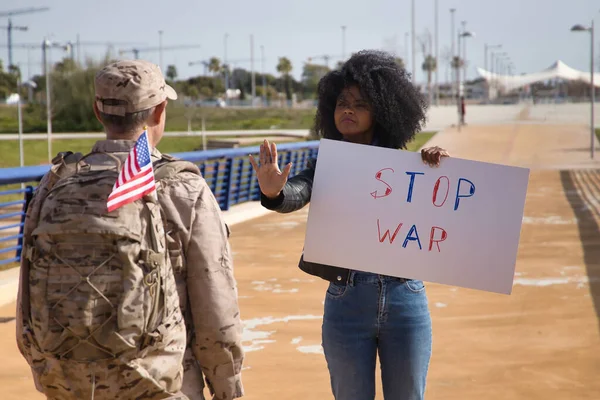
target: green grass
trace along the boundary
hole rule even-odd
[[[164,137],[158,145],[158,149],[164,153],[174,153],[192,151],[202,148],[202,139],[199,137]],[[47,144],[47,140],[24,140],[24,157],[26,166],[48,164]],[[90,151],[97,139],[62,139],[58,140],[53,140],[52,147],[53,156],[62,151],[67,151],[80,152],[84,154]],[[2,157],[0,160],[0,168],[14,167],[19,165],[19,146],[18,141],[0,141],[0,153]],[[415,139],[408,145],[408,150],[413,151],[417,150],[434,135],[434,132],[426,132],[416,135]],[[243,145],[250,146],[258,144],[262,141],[258,139],[254,142]]]
[[[414,140],[407,145],[407,150],[410,151],[417,151],[428,141],[437,133],[435,132],[424,132],[417,134]]]
[[[158,149],[164,153],[173,153],[191,151],[202,148],[202,137],[164,137],[158,145]],[[47,140],[24,140],[24,163],[26,166],[37,165],[44,165],[48,164]],[[55,156],[58,152],[65,151],[80,152],[84,154],[89,152],[97,139],[59,139],[52,142],[52,156]],[[19,165],[19,144],[17,140],[12,141],[0,141],[0,154],[2,154],[0,161],[0,168],[14,167]],[[252,145],[260,141],[255,142],[249,144]]]
[[[188,118],[191,118],[191,130],[201,130],[204,117],[206,130],[260,129],[278,128],[283,129],[309,129],[313,123],[315,112],[315,108],[303,109],[259,108],[254,109],[250,108],[218,108],[214,107],[188,108],[175,104],[170,104],[167,109],[167,117],[166,126],[168,131],[188,131]],[[43,110],[37,110],[29,111],[23,108],[24,133],[44,133],[46,129],[46,123]],[[18,133],[17,107],[12,106],[0,106],[0,133]],[[91,111],[90,116],[96,127],[94,131],[101,132],[101,126],[96,121]],[[60,132],[61,121],[54,120],[55,132]],[[82,131],[80,128],[74,131]]]

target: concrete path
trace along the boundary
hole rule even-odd
[[[452,156],[532,168],[526,204],[513,293],[508,296],[435,284],[426,284],[433,320],[434,344],[426,396],[428,400],[505,399],[597,399],[600,392],[600,339],[598,325],[600,294],[600,177],[600,162],[590,162],[586,148],[588,139],[586,126],[507,124],[502,126],[466,127],[459,132],[451,129],[436,135],[429,144],[446,147]],[[231,238],[245,330],[246,359],[243,379],[248,399],[331,399],[328,374],[320,345],[321,326],[326,282],[303,273],[296,267],[304,239],[307,209],[288,215],[269,214],[259,218],[233,225]],[[14,302],[0,309],[0,349],[3,359],[0,369],[1,399],[41,399],[34,389],[28,368],[16,349],[14,338]],[[379,384],[377,399],[383,399]]]

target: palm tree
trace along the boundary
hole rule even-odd
[[[405,69],[405,63],[403,59],[399,57],[396,57],[395,60],[396,63],[400,68]]]
[[[209,61],[208,67],[209,71],[213,73],[215,75],[221,71],[221,64],[219,58],[215,57],[212,57]]]
[[[167,78],[171,81],[174,81],[177,76],[178,75],[176,66],[174,65],[168,65],[166,73]]]
[[[437,62],[436,58],[431,55],[427,55],[422,65],[422,69],[427,73],[427,79],[428,87],[429,101],[430,105],[432,102],[432,90],[431,86],[432,74],[437,68]]]
[[[291,94],[289,82],[289,75],[292,70],[292,64],[290,60],[286,57],[280,57],[277,67],[277,71],[282,74],[285,79],[285,87],[287,100],[291,100]]]

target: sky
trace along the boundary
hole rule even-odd
[[[33,7],[50,7],[48,11],[12,16],[13,25],[28,26],[28,31],[13,31],[13,44],[40,44],[34,49],[13,48],[13,62],[20,66],[25,77],[41,73],[42,43],[45,36],[59,43],[76,42],[78,34],[81,42],[115,43],[113,55],[117,58],[133,58],[132,52],[118,56],[119,49],[144,48],[159,48],[159,30],[162,30],[163,70],[170,64],[176,65],[180,79],[204,73],[202,65],[189,66],[189,62],[204,60],[214,56],[224,59],[226,34],[228,60],[239,60],[236,66],[251,69],[251,34],[254,39],[255,72],[261,72],[261,46],[264,46],[265,72],[276,74],[277,57],[287,56],[293,64],[292,74],[299,79],[303,64],[310,56],[331,55],[331,67],[342,55],[365,49],[384,49],[405,58],[408,53],[407,70],[412,71],[410,35],[407,50],[405,44],[406,32],[411,33],[411,0],[260,0],[198,1],[190,0],[149,1],[100,0],[1,0],[0,12]],[[514,65],[516,74],[534,72],[548,67],[559,59],[574,68],[589,72],[590,62],[590,34],[569,32],[574,24],[590,25],[593,18],[600,27],[600,2],[595,0],[438,0],[438,28],[440,63],[439,82],[446,81],[447,69],[441,55],[449,51],[451,43],[451,8],[455,8],[455,31],[462,26],[461,21],[466,21],[466,29],[475,35],[467,40],[468,78],[478,77],[476,67],[484,67],[484,46],[500,44]],[[418,38],[430,33],[435,53],[435,0],[415,0],[415,33]],[[9,18],[0,16],[0,57],[6,66],[8,58],[6,26]],[[87,56],[99,59],[107,52],[107,46],[81,44],[81,60]],[[415,82],[425,82],[426,76],[421,69],[423,56],[417,39]],[[158,51],[140,51],[140,57],[158,64],[160,60]],[[50,60],[57,61],[65,54],[61,49],[52,49]],[[171,46],[197,45],[193,49],[167,49]],[[596,51],[600,56],[600,35],[596,35]]]

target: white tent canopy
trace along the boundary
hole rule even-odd
[[[489,82],[490,86],[500,87],[505,90],[510,91],[533,83],[557,78],[567,80],[580,80],[589,84],[591,76],[589,72],[580,71],[570,67],[559,60],[548,68],[539,72],[521,75],[501,75],[487,71],[481,68],[476,68],[479,75]],[[594,87],[600,87],[600,73],[594,73]]]

